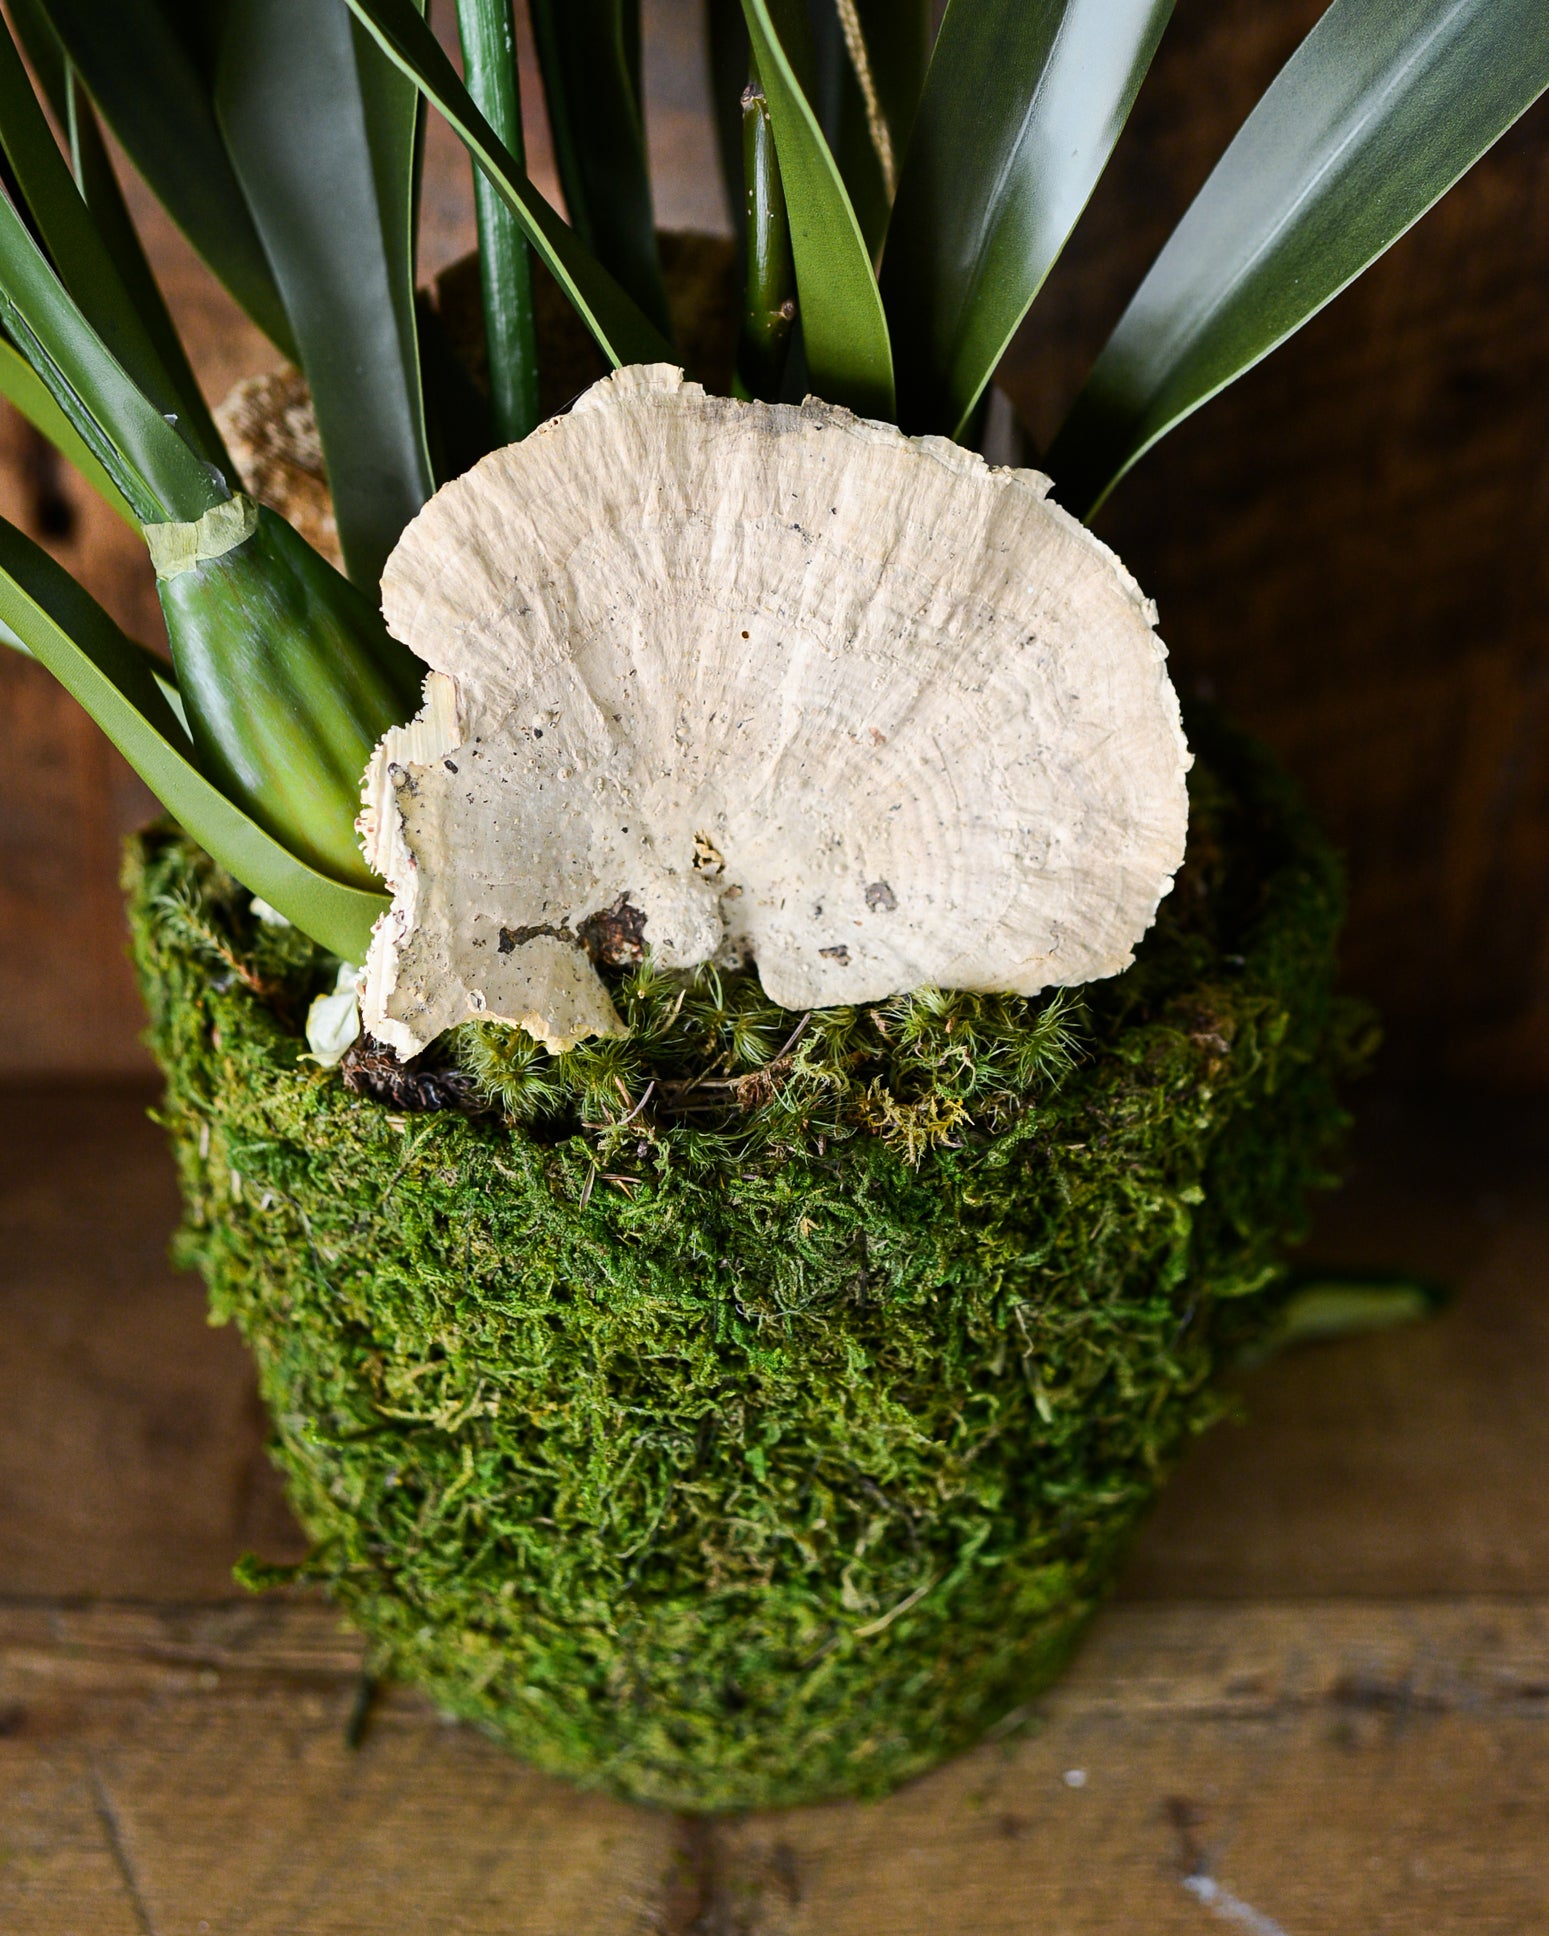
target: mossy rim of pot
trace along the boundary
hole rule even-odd
[[[298,1022],[333,965],[295,932],[255,920],[243,893],[173,830],[143,835],[129,854],[130,920],[187,1208],[178,1254],[205,1272],[216,1321],[235,1319],[255,1354],[280,1466],[314,1550],[292,1577],[322,1583],[371,1641],[374,1660],[542,1767],[641,1800],[704,1812],[882,1793],[984,1734],[1052,1679],[1104,1590],[1129,1532],[1187,1440],[1226,1409],[1212,1373],[1273,1325],[1282,1257],[1344,1126],[1336,1087],[1362,1058],[1370,1024],[1332,985],[1342,887],[1335,859],[1266,754],[1210,720],[1198,721],[1190,857],[1132,969],[1071,996],[1030,1000],[925,994],[862,1011],[793,1016],[766,1003],[752,975],[620,973],[615,992],[635,1034],[553,1059],[511,1032],[466,1031],[438,1046],[426,1085],[363,1095],[306,1059]]]

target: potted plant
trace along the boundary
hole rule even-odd
[[[160,0],[12,0],[0,50],[0,386],[145,534],[171,639],[171,666],[132,643],[40,549],[0,527],[0,620],[86,704],[173,816],[130,849],[130,917],[186,1200],[182,1250],[250,1342],[317,1579],[373,1640],[378,1659],[544,1766],[642,1798],[709,1810],[887,1789],[1016,1711],[1068,1654],[1157,1482],[1216,1410],[1215,1367],[1285,1326],[1283,1247],[1326,1163],[1361,1023],[1332,992],[1338,868],[1266,756],[1208,715],[1181,722],[1142,592],[1079,522],[1152,443],[1301,324],[1418,217],[1549,83],[1549,21],[1534,0],[1335,0],[1229,148],[1118,325],[1039,475],[980,460],[994,370],[1100,175],[1167,20],[1167,0],[953,0],[933,39],[930,6],[752,0],[711,10],[728,153],[742,157],[741,331],[719,360],[709,322],[727,303],[712,255],[657,243],[640,129],[637,9],[532,3],[569,222],[525,178],[509,0],[458,0],[465,82],[411,0],[239,0],[195,15]],[[306,378],[211,417],[124,213],[94,107],[226,284]],[[417,131],[429,101],[477,164],[480,342],[415,293]],[[247,495],[220,424],[246,456],[316,427],[332,499]],[[614,372],[546,423],[541,384],[577,366],[571,313]]]

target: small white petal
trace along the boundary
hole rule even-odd
[[[356,988],[361,970],[352,964],[341,964],[334,992],[316,997],[308,1010],[306,1033],[310,1053],[306,1058],[324,1067],[335,1067],[362,1030]]]

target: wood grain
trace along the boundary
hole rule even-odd
[[[1549,1911],[1548,1629],[1542,1604],[1462,1602],[1398,1610],[1384,1602],[1310,1607],[1110,1609],[1069,1678],[1036,1712],[1029,1737],[978,1750],[875,1809],[814,1809],[721,1831],[716,1886],[729,1907],[751,1904],[743,1926],[769,1936],[921,1936],[934,1931],[1009,1936],[1048,1930],[1064,1936],[1199,1936],[1216,1922],[1266,1936],[1536,1931]]]
[[[233,1334],[206,1326],[199,1287],[163,1259],[175,1204],[170,1162],[143,1088],[0,1091],[0,1782],[0,1928],[20,1935],[417,1936],[421,1930],[620,1936],[1202,1936],[1217,1924],[1275,1936],[1536,1936],[1549,1926],[1549,1520],[1543,1512],[1549,1343],[1549,1113],[1461,1096],[1372,1098],[1348,1191],[1325,1207],[1313,1250],[1336,1264],[1422,1267],[1457,1286],[1454,1306],[1435,1323],[1292,1354],[1240,1380],[1247,1425],[1209,1434],[1171,1485],[1070,1677],[1016,1729],[880,1805],[814,1809],[708,1825],[618,1806],[535,1775],[402,1689],[382,1694],[357,1751],[344,1738],[360,1697],[362,1649],[327,1608],[303,1596],[235,1600],[229,1567],[245,1548],[281,1560],[303,1550],[266,1462],[249,1364]]]
[[[208,1326],[200,1283],[170,1269],[165,1247],[178,1215],[176,1186],[163,1136],[146,1114],[153,1093],[144,1086],[113,1091],[7,1090],[0,1105],[0,1543],[0,1594],[101,1595],[187,1600],[231,1597],[231,1565],[250,1546],[282,1560],[304,1551],[263,1452],[264,1426],[247,1357],[233,1331]]]
[[[1116,1607],[1101,1618],[1073,1672],[1019,1729],[875,1806],[842,1805],[701,1825],[583,1795],[525,1769],[401,1690],[378,1700],[358,1748],[346,1736],[358,1698],[360,1652],[325,1609],[304,1603],[193,1610],[0,1606],[0,1920],[19,1936],[75,1936],[82,1930],[265,1936],[395,1936],[430,1929],[542,1936],[923,1936],[1197,1934],[1217,1920],[1269,1936],[1531,1935],[1549,1915],[1549,1602],[1473,1598],[1412,1604],[1360,1600],[1299,1605]]]
[[[316,1936],[437,1930],[550,1930],[578,1936],[636,1928],[670,1861],[672,1821],[570,1791],[514,1764],[470,1731],[445,1726],[414,1697],[391,1693],[376,1706],[364,1748],[351,1750],[344,1734],[358,1694],[359,1651],[322,1607],[270,1605],[184,1614],[113,1607],[82,1610],[0,1609],[0,1697],[10,1721],[0,1748],[0,1927],[37,1936],[123,1928],[141,1935],[202,1930]]]

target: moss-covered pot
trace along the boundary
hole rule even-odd
[[[823,1108],[770,1121],[795,1053],[743,1049],[755,1072],[694,1113],[695,1077],[645,1094],[636,1066],[611,1117],[561,1097],[537,1125],[376,1100],[306,1060],[296,1021],[332,967],[302,942],[253,919],[246,899],[174,833],[145,836],[130,863],[134,938],[186,1199],[182,1255],[205,1271],[217,1320],[235,1319],[253,1350],[293,1505],[316,1545],[304,1576],[322,1580],[390,1668],[540,1766],[647,1801],[713,1811],[885,1790],[973,1740],[1051,1680],[1104,1589],[1129,1531],[1188,1438],[1221,1410],[1211,1374],[1271,1318],[1281,1254],[1341,1121],[1334,1088],[1350,1059],[1351,1017],[1331,991],[1340,888],[1332,857],[1260,752],[1200,722],[1191,859],[1134,969],[1087,991],[1074,1016],[1076,1056],[1011,1052],[1051,1023],[1047,1004],[983,1000],[893,1007],[848,1021]],[[953,1089],[952,1058],[1004,1061],[1012,1075]],[[935,1046],[929,1083],[903,1057],[903,1036]]]

